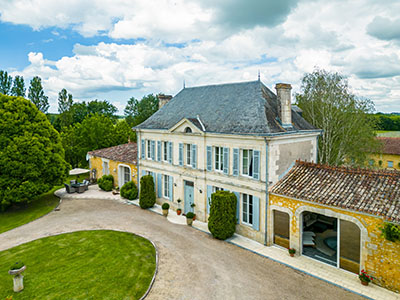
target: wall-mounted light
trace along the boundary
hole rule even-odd
[[[116,170],[115,167],[113,171],[115,174]]]

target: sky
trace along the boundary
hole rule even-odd
[[[318,68],[333,72],[338,72],[347,77],[351,90],[356,96],[372,99],[378,112],[400,112],[400,0],[279,0],[150,0],[73,0],[65,1],[43,0],[0,0],[0,70],[5,70],[13,76],[24,75],[27,87],[32,76],[40,76],[50,103],[50,112],[56,112],[58,92],[64,87],[71,93],[76,101],[107,100],[114,104],[121,115],[130,96],[140,99],[145,95],[162,93],[176,95],[183,87],[183,82],[188,87],[202,85],[257,80],[259,71],[262,82],[273,91],[277,82],[291,83],[293,95],[301,91],[301,80],[304,75]]]

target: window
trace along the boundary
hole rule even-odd
[[[219,171],[223,171],[223,147],[214,147],[215,159],[215,170]]]
[[[169,183],[170,179],[168,175],[163,175],[163,195],[164,197],[169,199],[170,198],[170,194]]]
[[[252,195],[242,194],[242,222],[245,224],[249,225],[253,225],[253,197]]]
[[[223,191],[224,189],[219,187],[213,186],[212,189],[212,193],[214,193],[218,191]]]
[[[126,183],[130,181],[130,169],[128,167],[124,167],[124,183]]]
[[[151,147],[151,141],[149,140],[145,141],[147,142],[147,158],[150,159],[152,158]]]
[[[184,131],[186,133],[192,133],[192,131],[190,127],[186,127]]]
[[[253,150],[245,149],[243,149],[242,152],[242,174],[248,176],[252,177],[253,175]]]
[[[191,156],[192,149],[192,145],[190,144],[185,144],[186,150],[186,165],[191,166],[192,162],[192,154]]]
[[[163,157],[163,161],[168,161],[168,142],[162,142],[162,147],[163,151],[162,149]]]
[[[109,166],[108,161],[103,161],[103,175],[109,175]]]
[[[373,166],[375,162],[372,158],[370,161],[369,159],[369,165],[372,166]]]
[[[388,161],[388,168],[393,168],[393,161]]]

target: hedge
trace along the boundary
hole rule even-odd
[[[127,199],[132,200],[136,199],[138,195],[138,190],[136,185],[133,181],[129,181],[122,186],[120,190],[120,193],[122,197]]]
[[[211,195],[212,202],[210,208],[210,214],[208,222],[208,228],[211,233],[215,238],[219,239],[224,240],[230,237],[234,234],[236,225],[236,209],[237,199],[234,193],[226,191],[218,191]]]
[[[107,191],[111,191],[113,187],[113,185],[114,179],[112,175],[103,175],[98,181],[98,185],[102,190]]]
[[[140,207],[144,209],[153,207],[156,202],[156,195],[154,185],[153,177],[150,175],[146,175],[141,177],[140,182],[140,188],[139,203]]]

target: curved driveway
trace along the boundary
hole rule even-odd
[[[159,250],[159,270],[153,287],[147,299],[249,299],[351,299],[361,299],[361,297],[322,281],[228,243],[214,239],[209,235],[189,227],[170,223],[164,217],[132,205],[128,205],[109,200],[63,200],[59,211],[55,211],[44,217],[33,222],[7,232],[0,234],[0,251],[32,240],[51,235],[80,230],[97,229],[109,229],[127,231],[139,234],[153,241]]]

